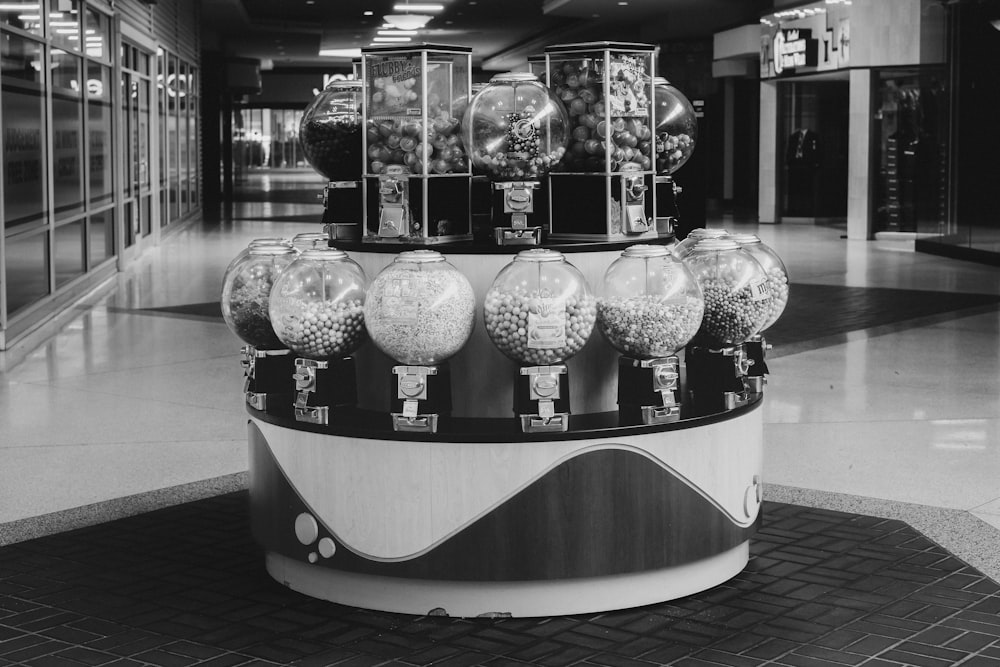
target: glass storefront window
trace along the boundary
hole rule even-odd
[[[51,134],[53,163],[55,212],[57,217],[63,217],[82,211],[84,204],[84,180],[82,143],[83,131],[83,106],[81,90],[81,58],[59,49],[53,49],[51,58],[52,80],[52,108],[53,128]]]
[[[88,242],[89,268],[93,268],[100,263],[114,255],[114,236],[113,211],[110,209],[99,213],[93,214],[89,217],[89,235]]]
[[[88,66],[87,96],[88,102],[88,137],[89,157],[90,205],[99,205],[111,201],[113,197],[113,162],[111,112],[112,114],[111,89],[111,71],[110,67],[90,62]]]
[[[177,116],[178,110],[177,90],[178,60],[175,56],[169,55],[167,61],[166,93],[167,97],[166,142],[167,154],[167,170],[169,194],[169,217],[172,221],[180,216],[179,197],[178,124]]]
[[[37,35],[42,35],[42,29],[41,4],[40,0],[15,0],[3,2],[0,6],[0,21],[3,25],[22,30]]]
[[[85,272],[84,237],[84,220],[80,219],[57,227],[54,234],[54,257],[55,281],[57,289]]]
[[[189,171],[188,120],[189,99],[187,82],[189,69],[187,62],[180,62],[179,74],[175,86],[177,95],[178,117],[179,165],[179,180],[178,184],[180,204],[180,210],[182,215],[189,211],[188,190]]]
[[[943,234],[947,223],[947,184],[948,126],[946,73],[942,67],[879,70],[877,92],[875,98],[875,151],[876,179],[874,210],[874,231],[912,232]]]
[[[88,7],[85,17],[85,35],[84,39],[86,55],[106,62],[110,62],[109,36],[110,32],[108,17]]]
[[[78,52],[81,48],[80,19],[78,0],[61,0],[57,3],[53,3],[47,17],[50,37],[53,45]]]
[[[42,231],[6,237],[6,252],[7,308],[9,316],[49,294],[48,232]]]
[[[3,197],[5,218],[3,222],[6,229],[25,224],[43,221],[47,212],[44,166],[45,100],[37,67],[40,61],[41,45],[13,35],[3,35],[0,79],[2,86],[0,97],[3,121]]]

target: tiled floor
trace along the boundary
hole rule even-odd
[[[371,612],[312,600],[280,586],[263,573],[260,554],[249,538],[246,493],[239,492],[0,548],[0,665],[22,664],[34,667],[155,666],[318,665],[601,665],[609,667],[655,665],[785,665],[803,667],[828,665],[1000,667],[1000,587],[902,522],[767,502],[765,525],[753,542],[751,565],[735,579],[700,594],[669,603],[603,614],[531,619],[456,619]]]
[[[659,664],[683,659],[689,664],[833,664],[1000,665],[997,585],[1000,567],[1000,270],[909,251],[894,243],[845,241],[837,228],[799,224],[760,227],[717,219],[711,225],[756,232],[785,259],[793,284],[788,312],[768,336],[773,345],[764,412],[766,526],[753,545],[755,557],[746,573],[724,586],[680,602],[592,618],[486,621],[408,618],[338,608],[286,591],[268,578],[246,528],[245,497],[247,454],[237,341],[215,311],[225,265],[252,238],[317,230],[320,211],[310,177],[287,175],[251,183],[252,193],[222,225],[197,222],[150,249],[55,334],[0,356],[0,546],[0,608],[0,665],[25,662],[36,665],[154,664],[171,667],[197,662],[225,666],[250,661],[362,664],[504,664]]]

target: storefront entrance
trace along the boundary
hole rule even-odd
[[[847,204],[849,90],[846,73],[834,73],[807,80],[783,81],[778,84],[778,149],[779,177],[778,210],[782,221],[805,221],[829,224],[846,224]]]

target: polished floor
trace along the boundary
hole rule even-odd
[[[838,228],[805,224],[755,225],[719,218],[709,225],[757,233],[785,260],[792,283],[789,310],[771,332],[770,377],[765,400],[765,497],[774,507],[809,508],[903,521],[972,569],[1000,582],[1000,271],[993,267],[911,252],[904,243],[847,241]],[[238,497],[246,483],[247,452],[238,341],[211,306],[218,301],[225,265],[251,238],[317,231],[320,208],[313,198],[320,186],[309,176],[287,174],[250,181],[245,199],[224,223],[195,222],[150,249],[59,327],[0,356],[0,544],[19,544],[22,551],[0,551],[0,564],[23,566],[17,554],[76,548],[67,530],[129,516],[162,517],[151,510],[217,496]],[[967,664],[994,664],[1000,657],[995,650]],[[4,612],[0,610],[0,650],[11,637],[3,633]],[[228,540],[230,526],[216,526]]]

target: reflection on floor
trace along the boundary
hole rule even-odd
[[[751,568],[733,583],[680,603],[597,618],[483,624],[395,617],[331,608],[293,595],[266,579],[246,532],[241,497],[248,463],[237,340],[217,315],[224,266],[252,238],[317,231],[321,207],[305,196],[322,188],[313,175],[270,175],[271,200],[236,202],[231,219],[219,224],[197,221],[152,247],[52,335],[0,355],[0,544],[13,544],[0,550],[0,664],[74,665],[149,652],[137,660],[171,667],[204,659],[228,665],[250,660],[332,662],[339,656],[366,664],[386,661],[476,663],[478,652],[496,657],[494,664],[523,662],[613,664],[666,662],[699,652],[698,661],[738,665],[779,658],[782,664],[858,663],[877,653],[881,664],[945,664],[978,653],[968,664],[1000,664],[996,639],[997,589],[978,572],[1000,580],[1000,272],[991,267],[896,249],[891,244],[842,240],[839,229],[806,224],[756,225],[720,218],[709,225],[757,233],[783,257],[793,283],[789,310],[772,332],[765,406],[765,498],[772,501]],[[234,494],[156,513],[150,510],[228,493]],[[37,540],[32,538],[92,524],[96,527]],[[876,544],[850,556],[855,540]],[[934,541],[917,537],[900,519]],[[134,514],[122,523],[100,523]]]

